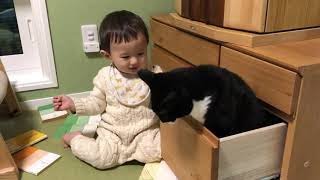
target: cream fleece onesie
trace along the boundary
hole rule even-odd
[[[150,107],[150,91],[148,86],[139,78],[126,78],[112,65],[101,69],[93,81],[94,87],[87,98],[73,99],[75,104],[77,114],[82,115],[92,115],[101,114],[102,119],[97,129],[97,138],[95,139],[80,135],[73,138],[70,143],[71,149],[75,156],[97,168],[104,169],[113,167],[135,159],[141,162],[146,163],[161,160],[160,139],[159,120]]]

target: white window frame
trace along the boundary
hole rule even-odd
[[[38,42],[40,60],[41,68],[37,73],[28,73],[33,81],[27,81],[25,82],[21,81],[15,82],[17,81],[12,81],[11,83],[14,87],[17,92],[42,89],[53,87],[57,87],[58,86],[54,61],[51,39],[47,13],[46,0],[30,0],[33,18],[33,23],[35,28],[34,31],[34,35]],[[20,72],[18,70],[17,74],[16,72],[13,74],[18,76]],[[22,71],[20,76],[24,76]],[[10,73],[8,73],[9,78],[10,80]]]

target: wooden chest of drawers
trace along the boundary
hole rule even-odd
[[[296,180],[307,179],[318,179],[320,175],[320,146],[316,139],[320,136],[320,94],[320,51],[316,49],[320,46],[320,39],[316,39],[304,41],[279,44],[254,48],[213,41],[176,28],[167,22],[163,22],[155,17],[151,22],[152,39],[154,43],[152,51],[152,63],[161,65],[166,71],[179,67],[192,66],[200,64],[211,64],[226,68],[242,77],[264,103],[266,108],[278,115],[286,122],[239,134],[232,137],[217,138],[205,129],[199,131],[190,120],[179,120],[174,124],[161,124],[162,148],[162,156],[180,179],[257,179],[280,172],[282,179]]]

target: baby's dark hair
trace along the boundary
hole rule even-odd
[[[141,18],[137,15],[129,11],[123,10],[119,11],[116,11],[109,14],[105,16],[105,17],[101,23],[99,30],[100,48],[100,49],[110,53],[110,44],[114,42],[115,43],[129,42],[133,39],[137,39],[138,38],[138,34],[140,33],[145,36],[147,43],[149,42],[149,38],[148,31],[145,24]]]

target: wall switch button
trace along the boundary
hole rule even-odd
[[[94,24],[90,24],[92,25],[82,25],[81,28],[83,44],[83,48],[84,52],[88,53],[91,52],[99,52],[100,50],[98,36],[97,30],[97,26]]]

